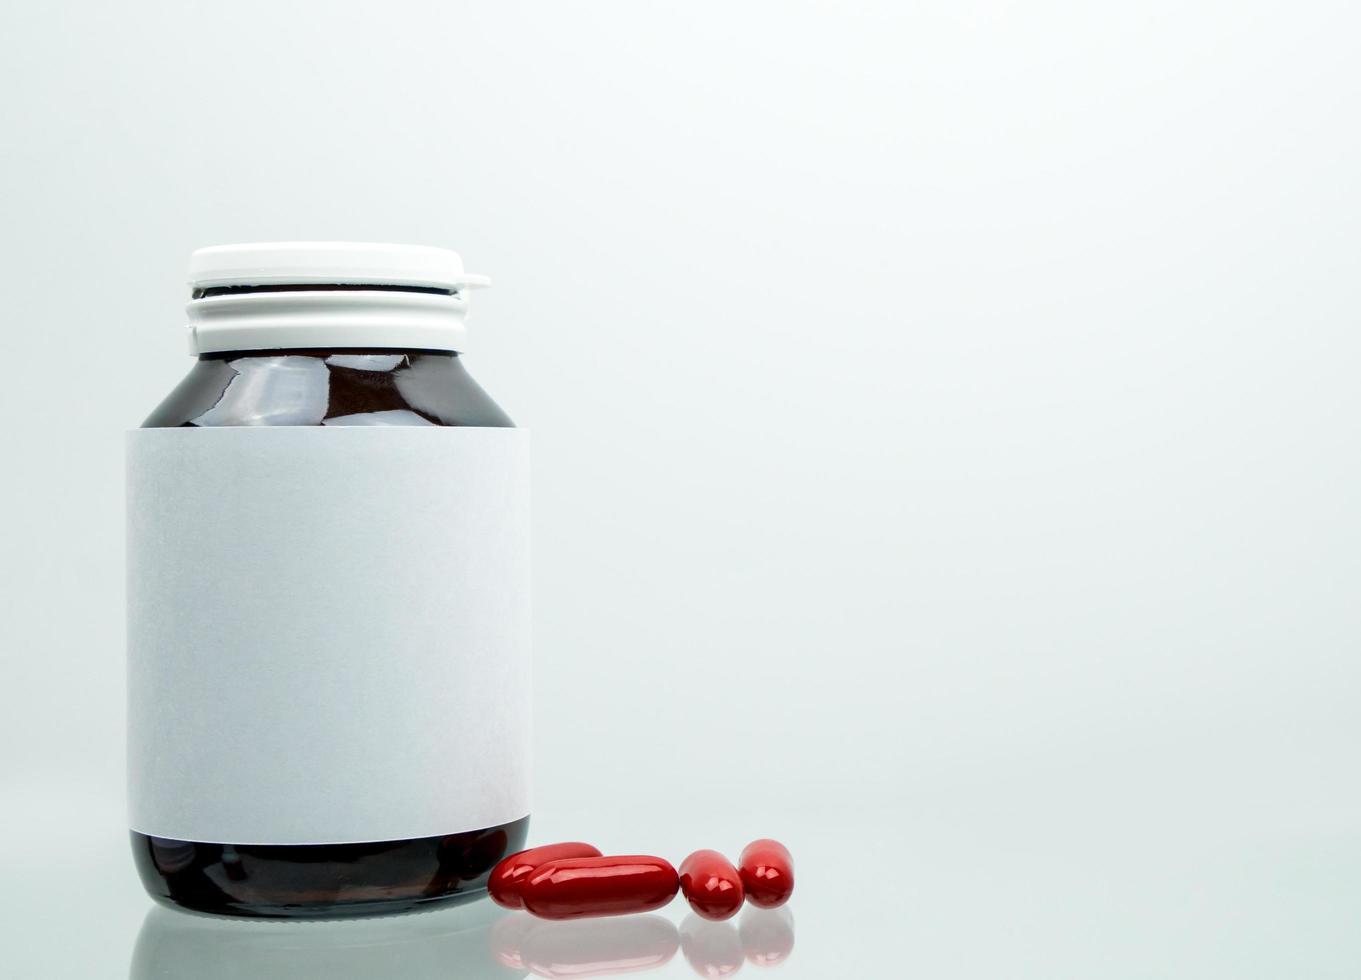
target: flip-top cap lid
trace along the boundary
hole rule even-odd
[[[341,242],[279,242],[211,246],[193,251],[189,264],[189,284],[196,290],[218,287],[317,284],[407,286],[450,290],[489,285],[486,277],[465,273],[459,253],[446,249],[417,245]]]
[[[459,253],[429,246],[338,242],[287,242],[211,246],[192,253],[188,273],[193,296],[188,305],[191,354],[301,348],[410,349],[464,351],[469,287],[489,285],[488,278],[465,273]]]

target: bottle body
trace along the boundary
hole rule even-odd
[[[133,852],[144,886],[157,901],[199,912],[281,918],[371,915],[481,896],[494,864],[523,845],[528,821],[524,771],[527,736],[527,534],[520,432],[467,373],[456,352],[370,347],[215,352],[206,354],[130,439],[129,748]]]

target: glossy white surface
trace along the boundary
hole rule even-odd
[[[1352,978],[1361,967],[1361,841],[1354,827],[1286,819],[1268,803],[1213,817],[1184,795],[1164,805],[1106,784],[1041,805],[1020,803],[1011,810],[969,806],[952,816],[929,806],[819,806],[777,818],[795,854],[799,883],[785,923],[766,924],[766,931],[792,930],[793,950],[779,967],[741,966],[743,976],[788,980],[830,977],[1048,978],[1057,977]],[[70,808],[61,818],[29,826],[33,847],[0,855],[10,873],[0,896],[7,976],[211,980],[219,978],[370,980],[555,975],[543,963],[570,964],[573,976],[596,975],[581,963],[642,965],[673,923],[686,935],[687,908],[680,899],[644,924],[630,918],[547,924],[549,933],[526,946],[523,914],[504,913],[487,902],[413,916],[322,924],[224,922],[154,909],[137,884],[123,841],[111,833],[79,841],[64,832],[111,813]],[[674,808],[617,816],[584,810],[539,820],[535,841],[591,834],[605,846],[630,851],[646,845],[677,860],[691,847],[741,848],[739,827],[762,833],[771,823],[738,807],[720,835]],[[736,925],[757,926],[747,916],[696,938],[664,964],[640,976],[695,977],[695,962],[721,963],[742,947]],[[516,949],[538,955],[538,973],[503,966]]]

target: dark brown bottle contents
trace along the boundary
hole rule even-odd
[[[438,902],[452,902],[484,895],[489,873],[504,856],[524,848],[527,817],[509,823],[446,836],[349,844],[271,845],[171,840],[131,832],[135,863],[147,891],[160,902],[200,912],[267,918],[358,916],[407,910]],[[468,374],[456,353],[389,349],[302,349],[219,353],[201,356],[187,377],[144,422],[143,428],[230,426],[351,424],[513,427],[513,423]]]

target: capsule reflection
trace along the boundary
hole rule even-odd
[[[730,976],[742,967],[744,960],[744,952],[738,930],[728,921],[708,921],[691,912],[680,926],[681,948],[685,958],[695,972],[705,978],[718,978]]]
[[[492,933],[496,959],[506,966],[520,966],[537,976],[551,979],[605,976],[643,971],[663,966],[674,957],[680,943],[675,928],[668,920],[655,915],[636,915],[611,919],[589,919],[574,921],[544,921],[525,916],[507,916]]]
[[[772,910],[748,906],[742,913],[738,927],[739,938],[747,961],[754,965],[764,967],[776,966],[788,959],[794,947],[794,926],[792,914],[787,906]]]
[[[787,908],[772,911],[748,907],[741,915],[739,927],[731,921],[715,922],[690,914],[679,929],[668,920],[655,914],[572,920],[543,920],[526,913],[512,913],[497,921],[489,932],[492,958],[502,966],[552,980],[606,976],[647,971],[669,963],[679,948],[693,971],[704,978],[728,977],[748,962],[757,967],[775,967],[788,960],[794,945],[793,917]]]

